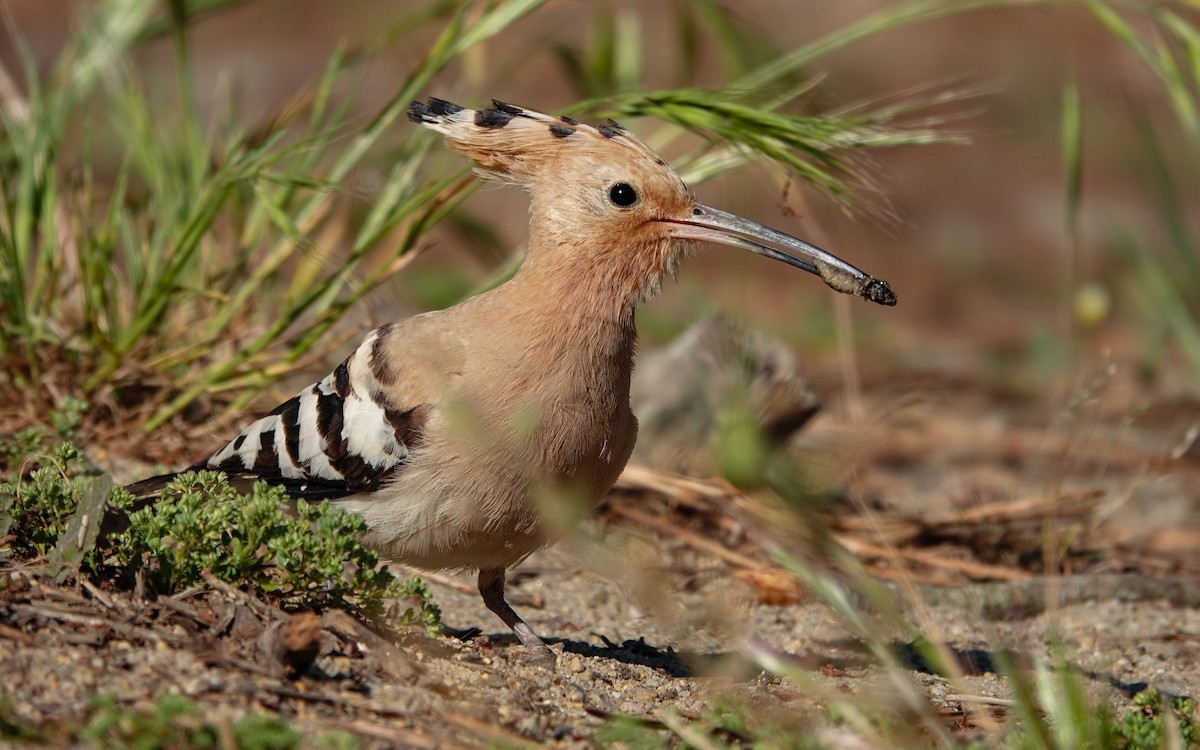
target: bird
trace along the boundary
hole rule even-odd
[[[375,328],[334,371],[251,423],[221,449],[189,468],[221,471],[237,481],[260,480],[283,487],[291,497],[328,501],[365,519],[365,543],[385,558],[425,570],[475,571],[482,601],[535,657],[550,656],[548,646],[505,600],[505,572],[556,538],[542,502],[596,505],[621,474],[633,449],[638,426],[629,404],[637,336],[633,314],[703,241],[741,248],[820,276],[833,289],[888,306],[897,303],[890,286],[813,245],[750,220],[700,203],[668,163],[627,129],[613,120],[594,126],[493,100],[490,107],[472,109],[437,98],[411,103],[407,118],[440,134],[449,149],[470,161],[479,175],[523,187],[530,201],[529,244],[520,266],[507,282],[448,308],[415,315]],[[135,496],[149,496],[175,475],[161,475],[128,487]]]

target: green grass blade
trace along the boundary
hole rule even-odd
[[[1176,189],[1170,166],[1162,149],[1153,125],[1140,107],[1133,107],[1134,119],[1146,156],[1143,165],[1149,171],[1146,177],[1158,208],[1161,221],[1167,230],[1171,248],[1186,275],[1186,283],[1192,290],[1200,288],[1200,255],[1188,224],[1184,204]]]
[[[819,59],[872,36],[943,17],[992,8],[1033,6],[1059,4],[1056,0],[918,0],[888,7],[859,21],[848,24],[808,44],[800,46],[736,80],[730,88],[752,91],[767,89]]]
[[[467,50],[501,32],[542,5],[546,0],[511,0],[497,4],[481,14],[473,14],[474,4],[464,5],[443,31],[426,56],[399,87],[396,93],[364,129],[354,137],[330,169],[326,178],[331,183],[340,183],[402,113],[435,74],[458,58]],[[150,430],[175,413],[208,386],[214,385],[237,372],[241,366],[275,342],[288,325],[322,297],[319,292],[307,296],[292,310],[247,344],[243,351],[228,361],[213,364],[196,378],[196,383],[156,414],[147,426]],[[238,311],[243,310],[251,297],[294,251],[295,244],[285,239],[279,243],[256,270],[251,282],[242,285],[206,327],[206,335],[213,336],[226,329]],[[312,198],[297,210],[290,220],[301,234],[308,235],[328,209],[330,196],[321,194]],[[334,277],[344,282],[345,273]]]
[[[632,94],[583,103],[582,108],[604,104],[622,116],[648,116],[674,124],[682,130],[703,135],[720,151],[719,155],[706,161],[703,170],[694,170],[687,164],[690,175],[708,177],[744,161],[750,153],[790,169],[847,209],[864,209],[863,193],[875,190],[871,177],[848,156],[855,150],[961,141],[959,134],[940,131],[936,119],[909,126],[901,117],[923,106],[922,98],[874,107],[849,108],[817,116],[784,114],[772,108],[788,102],[780,97],[766,106],[746,99],[745,93],[731,90],[676,89]],[[806,85],[790,92],[797,96],[810,90]],[[729,150],[730,143],[742,151]]]
[[[1109,5],[1098,0],[1088,0],[1087,7],[1103,26],[1145,63],[1160,80],[1185,131],[1194,137],[1200,135],[1200,113],[1194,93],[1190,89],[1183,72],[1176,61],[1169,46],[1160,39],[1152,43],[1141,36],[1138,31]]]
[[[1082,185],[1083,125],[1079,90],[1076,77],[1073,73],[1064,84],[1061,114],[1061,143],[1065,181],[1065,222],[1064,233],[1067,240],[1069,253],[1069,289],[1076,290],[1081,280],[1080,210]]]
[[[56,72],[59,84],[68,95],[60,100],[63,107],[86,100],[100,81],[124,67],[130,49],[137,43],[140,33],[146,26],[153,12],[159,5],[158,0],[102,0],[93,7],[84,21],[82,32],[74,38],[77,44],[70,52],[61,58],[63,63]]]
[[[1189,75],[1188,85],[1193,97],[1197,96],[1197,91],[1200,87],[1200,31],[1194,23],[1188,21],[1167,9],[1157,8],[1154,12],[1156,19],[1167,29],[1174,34],[1177,39],[1183,46],[1183,53]]]

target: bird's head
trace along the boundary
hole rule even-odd
[[[427,103],[412,102],[408,118],[442,134],[449,148],[472,161],[480,174],[519,184],[531,194],[531,253],[551,253],[579,268],[618,273],[635,298],[649,297],[695,243],[705,241],[743,248],[819,275],[832,288],[890,306],[897,300],[886,282],[871,277],[846,262],[810,244],[738,216],[698,203],[690,189],[665,161],[629,131],[613,121],[593,127],[568,118],[551,116],[495,101],[492,108],[472,110],[432,97]]]

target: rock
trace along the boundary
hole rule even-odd
[[[712,449],[716,432],[731,417],[749,415],[769,444],[779,445],[785,442],[820,409],[820,401],[801,373],[800,362],[792,350],[779,341],[740,326],[722,316],[716,315],[701,320],[664,350],[642,353],[632,381],[631,399],[640,427],[633,460],[652,467],[681,472],[708,472],[713,466]]]

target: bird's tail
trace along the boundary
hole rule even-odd
[[[133,496],[133,502],[124,508],[108,507],[101,522],[100,533],[100,539],[106,539],[116,534],[122,533],[129,528],[129,513],[148,507],[157,499],[164,488],[179,474],[177,472],[149,478],[126,486],[123,488]]]
[[[156,499],[165,487],[178,476],[177,472],[149,478],[129,485],[123,488],[132,495],[139,506]]]

